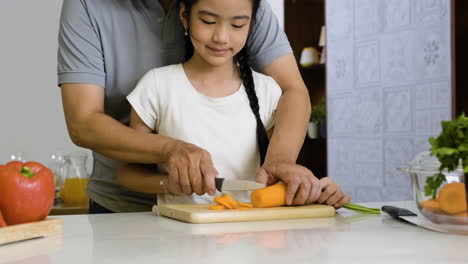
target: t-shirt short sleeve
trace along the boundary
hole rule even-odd
[[[159,109],[159,104],[157,100],[157,96],[155,93],[156,81],[155,74],[154,70],[151,70],[142,77],[135,88],[127,97],[127,99],[135,111],[142,120],[147,126],[153,130],[155,130],[156,125],[158,117]]]
[[[276,59],[282,56],[293,52],[285,33],[281,28],[276,17],[267,1],[261,1],[256,15],[256,19],[252,27],[247,43],[251,66],[255,71],[260,72],[270,63]]]
[[[271,129],[274,126],[276,118],[276,111],[280,98],[282,94],[282,91],[280,87],[273,78],[268,76],[264,76],[265,80],[265,84],[266,88],[264,92],[265,96],[263,106],[266,108],[262,111],[264,116],[263,118],[265,127],[267,131]]]
[[[87,8],[86,0],[64,0],[63,2],[59,27],[58,40],[57,69],[59,86],[64,83],[84,83],[93,84],[105,87],[105,75],[104,58],[100,38],[97,30],[94,25]]]

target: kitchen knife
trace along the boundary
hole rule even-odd
[[[215,178],[215,185],[217,190],[221,192],[226,191],[249,191],[258,189],[266,187],[265,186],[265,185],[258,183],[254,181],[244,180],[232,180],[221,178]]]
[[[397,220],[411,224],[417,226],[430,230],[440,232],[461,234],[468,235],[468,229],[464,225],[460,225],[442,224],[432,222],[424,217],[418,215],[406,209],[393,206],[383,206],[382,211],[386,212],[392,217]]]
[[[397,207],[395,206],[385,205],[380,209],[384,212],[385,212],[393,218],[400,221],[407,222],[411,224],[415,224],[411,221],[407,221],[409,220],[404,217],[416,217],[417,219],[417,215],[409,210],[408,210],[404,208]]]
[[[416,214],[404,208],[400,208],[395,206],[386,205],[382,207],[382,211],[386,212],[388,214],[394,218],[397,219],[401,216],[417,216]]]

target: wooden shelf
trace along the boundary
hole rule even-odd
[[[290,43],[297,61],[299,61],[300,54],[304,47],[317,47],[319,40],[322,26],[325,24],[325,0],[285,0],[285,31]],[[310,139],[307,135],[300,152],[297,163],[306,167],[312,171],[316,177],[321,178],[327,176],[327,170],[326,166],[327,162],[327,152],[326,148],[327,144],[326,138]],[[308,89],[310,100],[312,106],[317,104],[322,96],[326,95],[326,64],[316,64],[308,67],[299,66],[300,73]]]
[[[306,136],[304,143],[298,158],[297,163],[301,165],[310,169],[314,174],[318,178],[322,178],[327,176],[326,159],[326,139],[322,138],[312,139]]]
[[[302,67],[304,66],[299,65],[299,68],[301,72],[318,71],[325,71],[325,64],[313,64],[313,65],[306,67]]]
[[[285,31],[297,61],[299,61],[300,54],[304,47],[317,47],[319,42],[321,30],[322,27],[325,23],[325,0],[284,0],[285,9],[284,7],[285,21]]]

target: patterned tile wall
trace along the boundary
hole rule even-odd
[[[408,175],[400,172],[396,168],[403,166],[418,153],[429,149],[428,137],[437,135],[440,131],[440,121],[450,119],[451,113],[451,99],[450,0],[327,0],[326,10],[327,32],[327,68],[328,134],[328,162],[329,176],[341,184],[346,192],[352,195],[354,202],[401,200],[411,199],[410,181]]]

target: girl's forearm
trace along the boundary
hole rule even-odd
[[[299,90],[291,90],[283,93],[280,100],[276,113],[276,120],[274,129],[270,140],[270,144],[267,153],[265,162],[283,161],[295,163],[305,138],[310,110],[310,104],[308,95],[306,96],[302,95]]]
[[[308,90],[303,80],[293,54],[287,54],[278,58],[273,61],[263,69],[263,73],[268,75],[274,78],[281,88],[283,93],[277,106],[275,127],[267,153],[265,163],[279,161],[291,163],[295,163],[301,148],[304,142],[311,110]]]
[[[120,163],[118,169],[117,177],[120,184],[125,187],[131,190],[144,193],[155,194],[159,194],[167,192],[166,188],[162,185],[161,186],[161,181],[167,177],[167,174],[154,172],[156,171],[145,166],[137,164]]]

